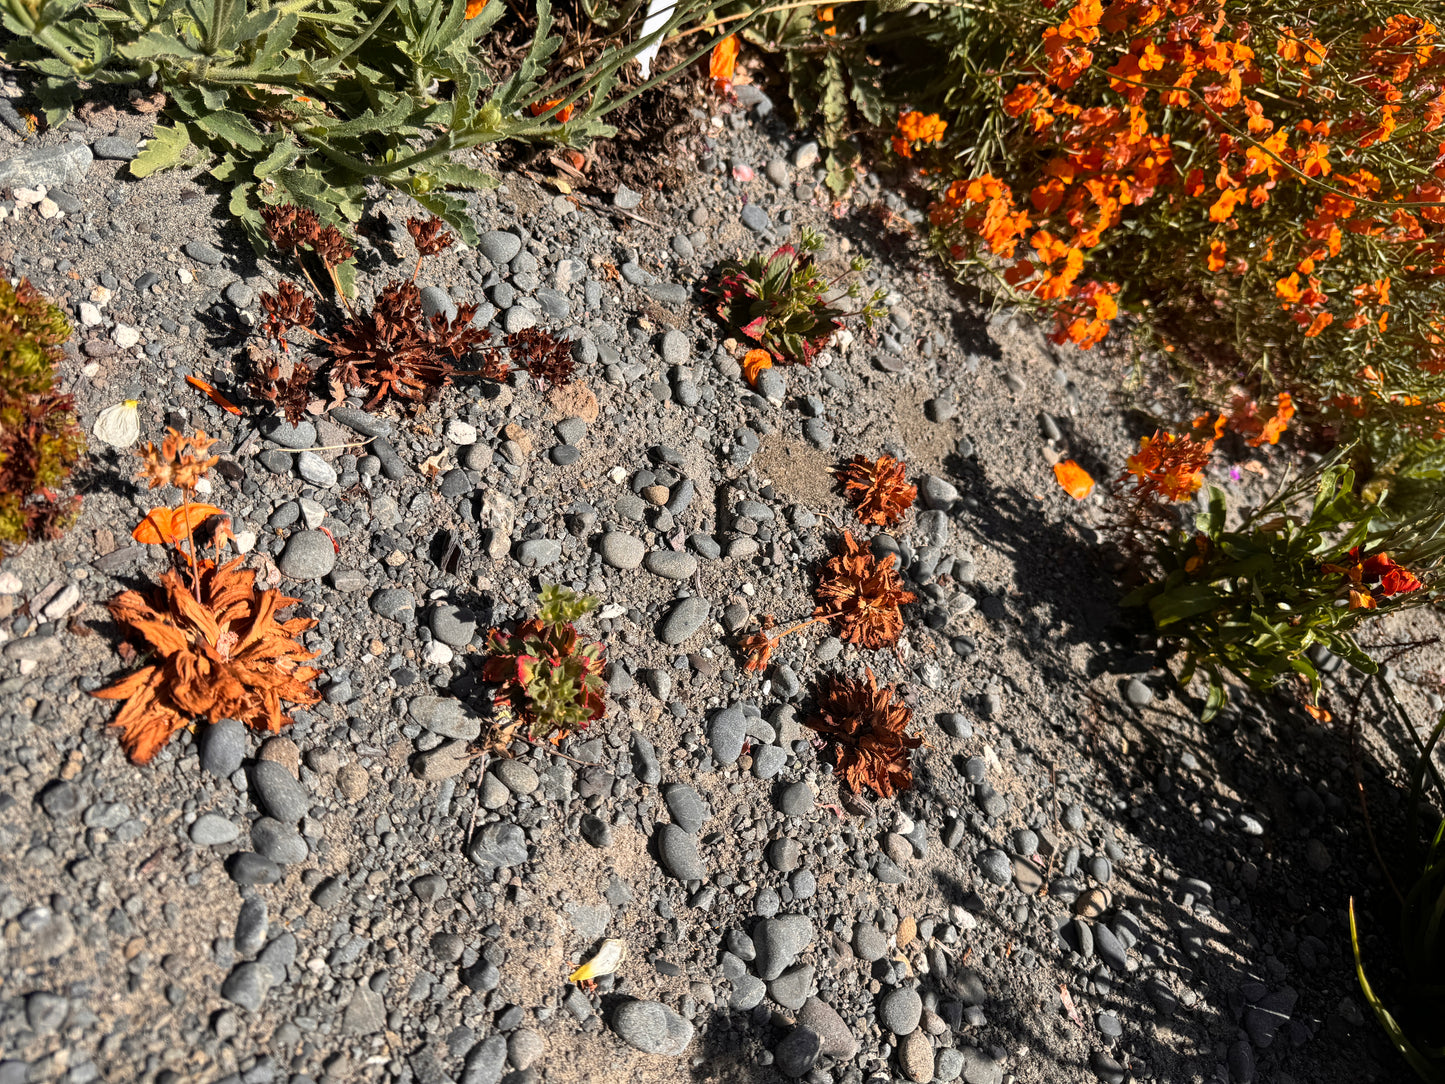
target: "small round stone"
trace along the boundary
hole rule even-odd
[[[332,538],[320,531],[305,530],[295,533],[289,538],[283,551],[277,562],[277,567],[285,576],[300,580],[315,580],[331,572],[336,563],[336,551]]]
[[[884,995],[878,1006],[877,1016],[880,1027],[899,1037],[910,1035],[918,1029],[923,1009],[922,999],[914,987],[904,986],[895,989]]]

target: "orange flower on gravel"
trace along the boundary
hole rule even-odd
[[[1067,459],[1053,465],[1053,471],[1060,486],[1075,500],[1082,501],[1092,493],[1095,487],[1094,479],[1072,459]]]
[[[917,488],[906,481],[904,464],[888,455],[881,456],[875,463],[860,455],[855,455],[850,464],[835,472],[835,477],[844,482],[846,495],[853,504],[862,523],[874,526],[889,526],[897,523],[912,505],[917,495]]]
[[[761,371],[773,367],[773,359],[768,350],[757,348],[748,351],[743,358],[742,365],[743,374],[749,385],[755,388]]]
[[[283,702],[309,707],[321,699],[310,683],[322,672],[305,664],[316,657],[299,642],[299,636],[316,625],[315,619],[298,617],[278,622],[276,613],[299,602],[274,590],[256,591],[254,570],[241,569],[242,557],[221,566],[204,559],[197,569],[195,595],[175,569],[163,575],[159,589],[146,593],[128,589],[107,604],[119,625],[142,636],[148,648],[148,664],[93,696],[126,701],[112,724],[122,730],[121,744],[134,763],[145,764],[181,729],[199,717],[214,723],[223,718],[236,718],[256,730],[276,732],[293,720],[282,708]]]
[[[911,788],[913,780],[908,754],[922,744],[922,737],[906,732],[913,713],[890,685],[880,689],[870,668],[866,670],[866,679],[827,677],[818,690],[818,714],[805,720],[806,725],[834,744],[838,775],[855,795],[868,786],[883,798],[889,798],[897,791]]]

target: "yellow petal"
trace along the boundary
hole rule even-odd
[[[615,972],[626,958],[627,950],[624,942],[616,939],[606,939],[592,958],[586,961],[567,977],[569,982],[578,982],[590,980]]]

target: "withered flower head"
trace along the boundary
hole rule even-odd
[[[899,606],[915,601],[915,595],[905,590],[900,576],[894,567],[896,555],[890,553],[881,559],[876,558],[845,530],[841,552],[826,561],[816,591],[819,602],[814,615],[827,617],[838,622],[840,638],[872,650],[895,645],[904,626]]]
[[[870,787],[883,798],[890,798],[897,791],[911,788],[913,781],[909,753],[923,743],[921,737],[908,734],[906,729],[911,719],[911,710],[895,697],[895,686],[878,687],[873,672],[868,668],[866,680],[828,677],[817,691],[818,714],[805,720],[806,725],[834,743],[838,774],[853,793],[860,793],[864,787]]]
[[[277,621],[276,613],[298,602],[274,590],[256,591],[254,571],[239,568],[241,557],[219,568],[210,560],[201,561],[197,574],[198,600],[177,570],[163,575],[160,588],[144,594],[133,590],[121,593],[107,605],[119,624],[144,638],[149,650],[149,664],[93,695],[103,699],[126,700],[112,724],[121,730],[121,744],[134,763],[146,763],[181,729],[200,717],[213,723],[223,718],[236,718],[256,730],[276,732],[293,719],[282,710],[282,702],[308,706],[321,699],[310,683],[322,672],[304,664],[315,657],[297,639],[317,623],[308,617]]]
[[[170,484],[187,491],[195,490],[197,484],[219,460],[219,456],[208,456],[209,449],[217,442],[202,430],[190,435],[185,435],[170,427],[160,449],[150,442],[134,453],[141,459],[142,464],[136,475],[137,480],[147,480],[149,490]]]
[[[778,639],[768,636],[765,631],[759,631],[740,638],[739,646],[747,656],[746,670],[752,672],[760,672],[765,669],[772,654],[778,645]]]
[[[505,343],[514,362],[521,363],[538,383],[556,387],[564,386],[572,380],[576,364],[571,352],[572,344],[566,340],[560,340],[546,329],[533,327],[507,334]]]
[[[455,235],[445,231],[445,224],[440,218],[429,217],[425,219],[409,218],[406,223],[406,227],[420,256],[430,256],[438,254],[451,246],[455,240]]]
[[[280,367],[273,362],[259,369],[251,383],[251,390],[256,396],[273,404],[282,410],[288,423],[294,426],[302,420],[311,399],[310,385],[314,372],[308,365],[298,361],[293,364],[291,375],[282,379]]]
[[[318,232],[312,243],[315,252],[327,267],[334,268],[354,255],[354,248],[335,226],[329,225]]]
[[[351,315],[331,343],[336,375],[345,385],[362,387],[373,393],[364,408],[373,409],[390,394],[416,402],[431,399],[449,382],[455,370],[455,362],[490,339],[489,331],[472,323],[478,307],[470,304],[459,306],[456,318],[449,321],[441,313],[428,320],[422,311],[419,288],[413,283],[393,281],[379,294],[370,310],[359,309]]]
[[[854,506],[863,523],[875,526],[887,526],[897,523],[913,503],[917,494],[917,488],[907,482],[903,463],[885,454],[874,463],[860,455],[856,455],[848,465],[835,472],[835,477],[844,482],[845,494]]]
[[[320,229],[319,219],[315,212],[287,203],[261,207],[261,212],[268,238],[279,251],[290,251],[314,242]]]
[[[309,328],[315,320],[314,303],[300,288],[288,280],[281,280],[276,294],[261,292],[260,301],[266,316],[264,327],[265,333],[276,341],[283,350],[290,351],[286,336],[292,328]]]

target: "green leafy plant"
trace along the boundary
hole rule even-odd
[[[858,301],[862,292],[855,276],[868,268],[867,260],[855,256],[844,273],[829,279],[819,269],[813,256],[822,249],[822,237],[804,228],[797,246],[786,243],[765,258],[760,252],[744,263],[729,261],[723,264],[716,284],[711,291],[720,299],[716,311],[725,326],[766,350],[778,363],[808,363],[849,317],[861,317],[870,328],[883,311],[883,292],[880,288],[853,310],[836,307],[844,297]]]
[[[1388,523],[1354,492],[1355,472],[1342,461],[1343,452],[1322,467],[1292,483],[1230,528],[1225,493],[1211,486],[1208,511],[1195,517],[1195,531],[1161,531],[1152,555],[1156,575],[1127,596],[1124,603],[1147,607],[1160,636],[1181,646],[1186,654],[1181,683],[1201,672],[1210,686],[1203,716],[1210,719],[1226,703],[1225,672],[1262,691],[1279,687],[1288,679],[1304,680],[1313,712],[1320,685],[1319,675],[1307,652],[1319,644],[1369,675],[1378,665],[1360,648],[1353,633],[1364,621],[1379,614],[1432,602],[1445,567],[1445,498],[1407,521]],[[1308,511],[1300,508],[1314,491]]]
[[[532,4],[531,46],[510,74],[486,56],[482,37],[512,11],[502,0],[117,0],[89,5],[67,0],[0,0],[0,18],[11,36],[0,44],[0,57],[38,73],[36,92],[52,125],[65,118],[85,83],[147,84],[166,92],[170,105],[130,171],[140,177],[167,168],[213,162],[210,176],[230,189],[230,208],[260,244],[262,204],[290,202],[318,214],[325,225],[359,220],[366,181],[373,180],[407,192],[473,244],[477,238],[461,197],[449,190],[491,187],[496,178],[450,158],[456,152],[503,140],[554,141],[565,145],[615,133],[602,118],[681,65],[641,86],[619,91],[623,65],[703,11],[703,0],[681,0],[662,25],[641,36],[620,32],[571,69],[560,66],[562,36],[555,31],[549,0]]]
[[[1408,1030],[1383,1002],[1366,977],[1353,898],[1349,906],[1350,936],[1357,978],[1365,998],[1391,1042],[1421,1080],[1434,1084],[1445,1082],[1445,1033],[1439,1023],[1445,1016],[1445,940],[1441,936],[1445,910],[1445,818],[1439,819],[1408,892],[1401,896],[1398,941],[1403,968]],[[1417,840],[1418,817],[1429,782],[1435,794],[1437,810],[1445,796],[1445,786],[1431,758],[1445,728],[1444,713],[1423,743],[1412,726],[1406,726],[1419,751],[1412,773],[1407,838]]]
[[[71,336],[71,327],[62,312],[46,300],[25,278],[14,284],[0,277],[0,544],[22,544],[34,538],[55,539],[73,520],[79,508],[79,496],[63,497],[57,494],[87,446],[77,422],[72,397],[56,390],[60,346]]]
[[[510,634],[493,628],[488,635],[487,658],[482,671],[484,679],[501,685],[496,699],[503,718],[493,733],[492,748],[503,751],[522,730],[530,740],[549,740],[555,743],[606,715],[606,683],[601,674],[606,661],[606,644],[584,641],[574,624],[597,606],[597,599],[549,584],[541,589],[538,613]]]

